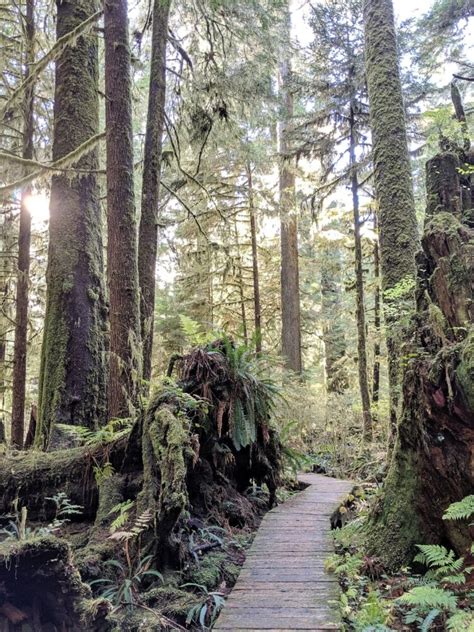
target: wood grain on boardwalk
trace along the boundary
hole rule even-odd
[[[250,549],[238,579],[214,628],[218,631],[248,632],[315,631],[339,629],[336,601],[338,597],[338,586],[335,578],[324,571],[324,560],[332,550],[332,541],[330,535],[330,516],[343,496],[351,490],[352,483],[314,474],[300,475],[300,481],[309,485],[306,489],[271,511],[265,516]]]

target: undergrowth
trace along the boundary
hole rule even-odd
[[[368,517],[368,504],[364,501],[357,501],[357,516],[343,527],[334,531],[336,553],[327,559],[326,569],[336,575],[342,588],[339,606],[344,623],[344,630],[359,632],[381,632],[419,630],[423,632],[474,632],[474,568],[473,563],[474,543],[464,556],[459,557],[453,552],[440,545],[418,544],[418,554],[414,557],[412,566],[403,568],[396,573],[389,574],[383,566],[381,559],[365,554],[364,537],[364,527]],[[474,514],[474,496],[469,496],[451,505],[443,517],[447,520],[470,519]]]

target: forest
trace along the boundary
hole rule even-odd
[[[0,632],[270,631],[299,630],[474,632],[474,143],[474,3],[467,0],[0,0]]]

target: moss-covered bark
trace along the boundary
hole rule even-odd
[[[18,240],[18,271],[16,293],[15,332],[13,366],[11,444],[21,449],[24,442],[24,427],[26,384],[26,366],[28,322],[28,307],[31,230],[31,216],[27,206],[28,197],[31,193],[31,185],[27,185],[22,191],[20,207],[20,222]],[[25,89],[23,100],[23,138],[22,159],[33,159],[34,111],[34,82]],[[26,4],[25,29],[26,38],[25,65],[25,81],[29,78],[31,68],[35,59],[35,5],[34,0],[28,0]]]
[[[152,23],[152,46],[146,134],[145,139],[141,213],[139,229],[139,243],[138,262],[141,298],[141,329],[143,345],[143,378],[150,381],[151,373],[151,366],[155,301],[155,276],[157,245],[157,231],[162,140],[164,122],[166,87],[166,46],[168,34],[168,20],[171,0],[154,0]]]
[[[301,333],[298,246],[298,225],[296,213],[295,180],[295,162],[290,158],[289,133],[292,122],[294,105],[291,81],[291,66],[289,58],[282,60],[280,67],[280,84],[282,108],[282,119],[278,128],[279,149],[281,162],[279,175],[281,250],[281,308],[282,330],[282,354],[286,367],[298,374],[302,372]],[[284,37],[290,40],[291,24],[289,5],[285,9],[285,30]]]
[[[471,493],[474,486],[474,470],[472,456],[474,441],[474,320],[472,279],[474,271],[474,230],[461,220],[470,215],[462,205],[463,194],[458,169],[461,163],[455,154],[444,152],[427,163],[428,201],[424,233],[422,240],[423,252],[418,255],[417,312],[412,324],[412,358],[405,373],[403,387],[403,409],[392,461],[383,494],[370,526],[371,547],[392,567],[408,561],[416,543],[447,543],[459,553],[464,553],[470,544],[468,525],[464,523],[442,520],[443,513],[450,504]]]
[[[96,173],[79,173],[75,175],[55,175],[52,180],[50,210],[48,266],[47,273],[47,300],[41,363],[39,393],[39,414],[36,438],[37,445],[49,447],[54,425],[58,422],[94,428],[104,422],[106,409],[106,305],[103,279],[104,275],[101,213]],[[98,132],[98,60],[97,33],[92,30],[66,47],[56,63],[56,81],[54,121],[53,161],[66,155]],[[59,39],[97,11],[97,0],[57,1],[57,35]],[[92,150],[74,165],[81,170],[98,170],[98,158],[96,150]]]
[[[364,0],[364,21],[366,68],[370,107],[370,117],[372,134],[375,189],[379,207],[379,231],[381,256],[382,288],[385,293],[385,299],[389,361],[389,372],[391,396],[391,417],[393,429],[396,424],[396,415],[400,381],[400,328],[396,326],[413,307],[412,286],[415,276],[415,254],[419,248],[413,191],[407,143],[404,106],[402,97],[392,0]]]
[[[132,122],[131,79],[131,64],[128,25],[128,0],[115,0],[104,4],[106,121],[107,169],[107,270],[110,306],[110,370],[108,392],[108,413],[111,418],[126,418],[134,415],[137,406],[142,372],[142,356],[140,322],[137,220],[134,193],[133,137]]]

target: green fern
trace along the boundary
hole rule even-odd
[[[464,498],[460,501],[451,504],[446,511],[443,516],[443,520],[459,520],[468,519],[474,515],[474,495],[469,495]]]
[[[453,592],[437,586],[429,585],[424,586],[418,586],[413,588],[399,598],[400,602],[416,608],[429,610],[432,609],[438,609],[446,611],[451,611],[456,609],[457,605],[457,597]]]
[[[134,505],[134,501],[130,500],[127,500],[116,505],[110,510],[109,515],[117,514],[110,526],[110,533],[113,534],[117,531],[123,528],[123,527],[127,522],[129,518],[130,512]]]
[[[446,623],[447,630],[451,632],[474,632],[474,611],[458,611],[451,615],[448,619]]]

